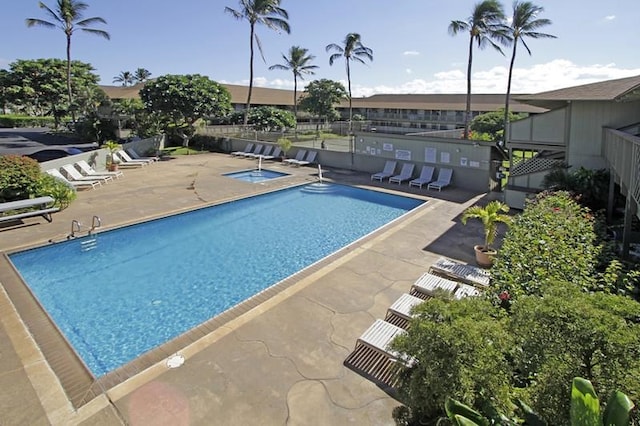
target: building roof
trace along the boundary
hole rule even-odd
[[[462,111],[466,110],[466,94],[378,94],[363,98],[353,98],[352,103],[354,108],[379,108],[402,109],[433,110],[445,110]],[[505,94],[472,94],[471,99],[471,110],[476,111],[494,111],[504,107],[505,101]],[[546,111],[546,109],[521,103],[514,100],[515,96],[527,96],[525,95],[511,95],[510,109],[515,112],[538,113]],[[345,108],[348,107],[348,101],[343,101],[340,106]]]
[[[364,98],[352,98],[353,108],[413,109],[422,110],[441,110],[464,111],[466,107],[466,94],[379,94]],[[293,91],[288,90],[258,87],[252,87],[251,105],[293,106]],[[493,111],[504,107],[504,94],[472,94],[472,111]],[[139,91],[143,86],[143,82],[130,87],[116,86],[100,86],[110,99],[124,99],[139,98]],[[232,104],[245,105],[248,93],[248,86],[223,84],[231,94]],[[512,99],[516,96],[527,96],[525,95],[512,95],[510,106],[513,112],[540,113],[547,109],[518,102]],[[348,109],[349,101],[342,101],[339,107]],[[304,93],[300,90],[298,95]]]
[[[627,101],[640,99],[640,75],[637,76],[605,81],[549,91],[531,95],[519,95],[515,97],[518,101],[545,108],[557,108],[571,101]]]

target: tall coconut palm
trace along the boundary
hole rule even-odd
[[[318,66],[309,64],[315,59],[315,56],[308,54],[308,49],[302,48],[298,46],[293,46],[289,49],[288,56],[281,54],[284,61],[284,64],[276,64],[269,67],[269,70],[281,70],[292,71],[294,80],[294,91],[293,95],[294,105],[294,114],[297,120],[297,88],[298,78],[304,81],[304,74],[313,75]]]
[[[333,43],[326,46],[326,51],[329,52],[334,51],[335,53],[331,54],[329,58],[329,64],[332,65],[338,59],[343,57],[345,60],[348,84],[349,106],[349,133],[352,129],[352,99],[350,61],[355,61],[361,63],[365,63],[365,58],[372,62],[373,58],[373,50],[367,47],[362,44],[360,34],[354,33],[348,33],[342,45],[335,44]]]
[[[151,76],[151,72],[144,68],[137,68],[135,72],[133,73],[134,83],[143,83],[147,81]]]
[[[134,84],[135,78],[133,74],[131,72],[127,71],[121,71],[119,75],[115,77],[114,76],[113,82],[116,83],[121,83],[121,85],[125,87],[130,86]]]
[[[73,97],[71,85],[71,40],[72,36],[77,29],[92,34],[102,37],[109,40],[110,36],[107,31],[91,28],[90,26],[97,23],[105,24],[107,23],[103,18],[99,17],[84,18],[83,13],[89,6],[84,2],[77,0],[57,0],[56,6],[55,10],[50,8],[40,1],[38,4],[52,20],[53,22],[41,19],[33,18],[26,19],[26,23],[27,27],[40,26],[51,28],[59,28],[66,34],[67,82],[67,89],[70,108],[73,103]],[[72,118],[75,122],[75,114],[72,107],[71,111]]]
[[[240,6],[240,10],[236,10],[229,7],[225,7],[225,12],[229,13],[239,20],[246,21],[250,24],[250,59],[249,64],[250,68],[249,85],[247,100],[244,113],[244,125],[246,126],[248,122],[248,115],[250,107],[253,84],[254,72],[254,41],[258,48],[260,53],[264,61],[264,56],[261,43],[256,33],[256,24],[261,24],[273,30],[290,33],[290,27],[288,23],[288,12],[284,9],[280,7],[280,0],[239,0]]]
[[[540,19],[536,17],[545,10],[543,7],[537,6],[528,1],[520,1],[516,0],[513,4],[513,12],[512,21],[509,30],[512,41],[512,52],[509,69],[506,97],[505,100],[504,125],[504,143],[506,143],[508,125],[509,123],[509,106],[513,69],[515,61],[517,48],[519,41],[527,51],[531,56],[531,51],[525,40],[526,36],[534,39],[545,38],[557,38],[553,35],[538,32],[537,30],[552,23],[549,19]]]
[[[474,43],[476,43],[480,49],[484,48],[488,44],[504,55],[501,48],[494,40],[502,44],[507,44],[510,40],[508,31],[508,27],[504,24],[505,17],[502,5],[496,0],[484,0],[474,6],[471,16],[464,21],[459,20],[455,20],[450,23],[448,30],[451,35],[456,35],[462,32],[467,32],[470,36],[468,52],[467,79],[467,91],[464,134],[464,138],[468,140],[471,115],[471,75]]]

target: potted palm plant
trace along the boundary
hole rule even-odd
[[[109,149],[109,154],[107,155],[106,162],[106,166],[107,170],[112,171],[116,171],[118,168],[119,161],[116,159],[114,154],[121,149],[121,145],[117,142],[112,140],[105,141],[104,148]]]
[[[479,266],[486,267],[492,266],[494,258],[497,252],[492,246],[498,231],[498,224],[502,223],[509,225],[511,218],[507,214],[509,211],[509,206],[497,200],[490,202],[484,207],[477,205],[467,208],[464,212],[461,219],[462,223],[466,226],[468,219],[477,219],[481,221],[483,225],[485,238],[484,245],[478,245],[474,246],[476,261]]]
[[[282,137],[277,140],[278,147],[279,146],[283,152],[282,161],[287,158],[287,152],[291,149],[292,145],[292,144],[291,140],[285,137]]]

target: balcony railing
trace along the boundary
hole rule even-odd
[[[608,162],[612,170],[619,179],[620,184],[634,200],[636,204],[640,203],[640,137],[635,136],[615,129],[604,129],[604,134],[603,155]]]

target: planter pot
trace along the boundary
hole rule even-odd
[[[476,261],[479,266],[487,268],[493,265],[494,258],[497,253],[496,251],[491,249],[487,249],[482,244],[474,246]]]
[[[112,163],[107,166],[108,171],[117,171],[118,169],[118,164],[116,163]]]

